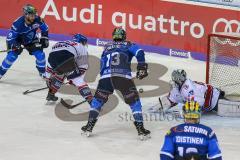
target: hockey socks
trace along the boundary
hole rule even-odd
[[[136,122],[142,122],[143,121],[142,110],[142,106],[140,100],[139,100],[134,103],[130,105],[130,107],[132,111],[133,116]]]
[[[45,56],[44,52],[43,52],[39,50],[34,52],[33,53],[34,57],[35,55],[36,61],[36,67],[38,71],[40,76],[44,76],[45,72],[45,68],[46,64]]]
[[[2,65],[0,68],[0,77],[2,77],[12,65],[17,59],[18,58],[18,54],[14,53],[16,52],[11,51],[9,52],[8,53],[5,59],[3,60]]]

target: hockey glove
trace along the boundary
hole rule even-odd
[[[148,65],[147,63],[140,63],[142,64],[138,64],[137,69],[137,78],[141,80],[142,79],[148,76],[148,71],[147,73]]]
[[[21,44],[17,43],[16,44],[12,44],[11,49],[13,51],[18,52],[16,53],[21,54],[22,50],[23,52],[23,46],[22,48]]]
[[[42,48],[47,48],[49,45],[49,41],[48,37],[41,37],[40,42],[40,43],[42,46]]]

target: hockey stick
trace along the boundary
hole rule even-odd
[[[162,102],[160,96],[159,99],[158,98],[160,105],[159,111],[160,110],[164,111],[163,110],[163,107]]]
[[[88,101],[86,100],[84,100],[74,105],[71,105],[66,102],[66,101],[61,98],[60,103],[65,107],[68,109],[72,109],[86,102]]]
[[[9,52],[11,50],[0,50],[0,53]]]
[[[23,95],[27,95],[27,94],[39,91],[44,90],[50,88],[48,87],[42,87],[44,88],[40,88],[33,90],[27,90],[23,92]],[[64,85],[69,84],[69,82],[65,83],[64,84]]]
[[[0,50],[0,54],[1,53],[12,51],[16,51],[18,49],[7,49],[5,50]],[[26,49],[25,48],[22,44],[21,47],[22,49]]]
[[[159,96],[159,100],[158,98],[160,105],[159,111],[165,114],[170,114],[179,115],[179,111],[174,110],[170,111],[169,110],[174,107],[176,106],[170,106],[168,107],[164,110],[161,98]]]
[[[33,90],[27,90],[23,92],[23,95],[27,95],[27,94],[39,91],[43,90],[48,89],[48,87],[45,87],[37,89]]]

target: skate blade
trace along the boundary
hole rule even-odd
[[[84,132],[84,130],[81,134],[81,135],[86,137],[90,137],[92,133],[88,131]]]
[[[56,101],[48,101],[44,104],[47,105],[55,105],[56,103]]]
[[[138,136],[140,141],[145,141],[151,138],[151,135],[149,134],[147,135],[140,135]]]

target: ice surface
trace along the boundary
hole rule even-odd
[[[162,121],[149,121],[145,123],[146,128],[151,130],[153,138],[145,142],[138,141],[136,131],[132,123],[129,119],[123,120],[123,115],[130,112],[130,108],[121,101],[114,110],[100,118],[94,130],[94,134],[91,138],[81,137],[81,127],[87,122],[74,120],[63,120],[56,115],[57,110],[55,105],[46,105],[45,99],[47,92],[46,90],[22,96],[22,92],[28,89],[33,89],[45,86],[44,82],[38,76],[34,62],[34,58],[24,51],[12,68],[0,82],[0,160],[14,160],[18,159],[25,160],[79,160],[83,159],[92,160],[155,160],[159,159],[160,149],[163,143],[164,135],[171,126],[181,123],[181,121],[166,120]],[[210,114],[202,117],[202,123],[206,124],[214,129],[219,139],[223,154],[224,159],[229,160],[239,160],[238,156],[240,145],[240,119],[236,118],[225,118]],[[168,82],[171,71],[177,68],[182,68],[186,70],[190,78],[199,81],[205,81],[205,64],[202,62],[184,59],[176,59],[172,57],[164,56],[151,53],[146,53],[147,61],[164,65],[169,70],[159,79]],[[146,113],[149,108],[158,103],[157,96],[149,98],[142,98],[143,109]],[[70,95],[59,93],[59,97],[71,99],[76,103],[82,100],[79,95]],[[94,46],[89,46],[89,53],[95,56],[100,56],[102,49]],[[86,104],[75,109],[72,114],[87,110],[88,106]],[[143,88],[144,92],[156,88],[154,84],[150,86],[146,85],[139,86],[139,88]],[[0,48],[5,49],[5,37],[0,37]],[[94,89],[97,85],[97,81],[89,83]],[[1,62],[7,53],[0,53]],[[46,54],[50,51],[46,49]],[[149,74],[158,74],[152,72]],[[163,90],[162,94],[167,92]]]

